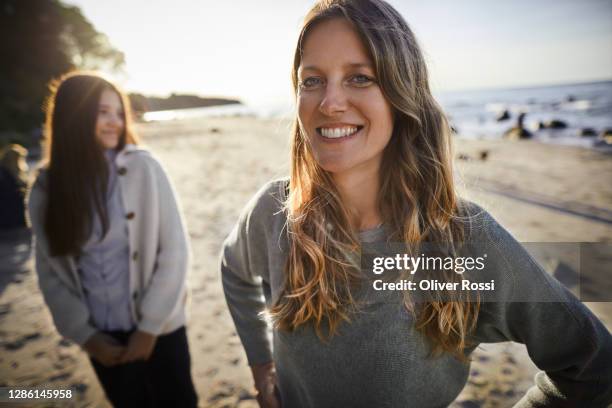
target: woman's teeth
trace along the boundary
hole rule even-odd
[[[359,127],[344,127],[342,128],[320,128],[320,132],[323,137],[330,138],[339,138],[349,136],[357,132]]]

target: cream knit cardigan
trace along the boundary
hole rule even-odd
[[[191,256],[185,225],[174,190],[162,166],[149,152],[135,145],[127,145],[115,158],[119,171],[119,183],[124,207],[128,221],[130,256],[130,292],[132,296],[132,314],[139,330],[157,335],[169,333],[185,324],[187,294],[186,279]],[[75,260],[73,256],[50,257],[49,247],[44,231],[44,212],[46,199],[45,182],[46,174],[42,171],[29,195],[28,206],[35,242],[35,256],[39,285],[52,316],[57,329],[61,335],[81,345],[99,329],[92,325]]]

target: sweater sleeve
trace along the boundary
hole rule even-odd
[[[140,330],[157,335],[161,333],[165,324],[177,307],[184,307],[186,292],[186,282],[190,259],[190,250],[185,225],[175,191],[165,171],[157,160],[151,158],[151,162],[157,183],[157,199],[159,203],[159,244],[156,262],[156,267],[151,280],[143,295],[140,310],[142,316],[137,326]]]
[[[475,335],[476,341],[485,342],[513,341],[525,344],[532,360],[542,371],[535,376],[535,384],[515,406],[519,408],[538,407],[606,407],[612,400],[612,336],[596,316],[559,282],[543,270],[520,244],[484,210],[480,209],[477,221],[476,240],[486,243],[488,253],[486,273],[496,280],[496,284],[500,289],[494,302],[483,302]]]
[[[35,268],[37,273],[39,286],[45,301],[50,311],[55,325],[58,331],[62,336],[82,345],[98,330],[90,322],[89,309],[77,292],[67,286],[65,282],[57,275],[61,268],[68,269],[67,260],[63,257],[51,257],[49,253],[48,244],[44,234],[43,221],[44,202],[42,193],[39,186],[34,186],[28,201],[28,208],[29,216],[35,241]]]
[[[249,365],[263,364],[272,361],[271,345],[268,332],[268,325],[263,316],[266,307],[265,292],[268,284],[267,280],[268,272],[267,267],[266,226],[270,221],[271,215],[278,210],[278,203],[272,193],[279,187],[278,182],[272,182],[262,188],[251,200],[244,209],[237,223],[225,241],[221,253],[220,266],[225,297],[238,334],[245,349]]]

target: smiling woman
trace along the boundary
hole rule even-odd
[[[126,96],[111,82],[94,73],[75,72],[66,75],[53,84],[47,107],[46,135],[49,139],[47,157],[29,196],[29,212],[36,243],[36,268],[39,284],[56,326],[61,335],[79,344],[88,353],[95,371],[110,402],[116,407],[197,406],[197,400],[190,373],[190,360],[185,328],[186,275],[189,262],[189,247],[181,214],[172,186],[159,162],[138,145],[131,128],[129,106]]]
[[[292,134],[290,178],[270,182],[250,201],[224,245],[220,264],[226,300],[250,363],[261,407],[447,407],[462,390],[469,375],[469,356],[480,343],[512,340],[526,344],[530,356],[543,371],[536,378],[536,385],[518,402],[518,407],[571,406],[605,406],[612,398],[612,337],[586,307],[537,265],[521,245],[479,206],[457,197],[453,180],[450,131],[446,118],[430,92],[424,58],[412,32],[400,14],[383,0],[322,0],[306,15],[295,52],[292,77],[298,107]],[[362,290],[369,277],[354,256],[372,244],[398,243],[405,249],[431,248],[445,257],[480,256],[479,243],[487,243],[486,282],[494,282],[495,302],[480,302],[480,297],[449,289],[445,297],[434,296],[414,302],[407,293]],[[460,273],[452,273],[443,280],[433,280],[435,288],[454,288],[462,279]],[[511,302],[515,292],[525,296],[530,302]],[[273,348],[268,338],[267,322],[273,322]]]

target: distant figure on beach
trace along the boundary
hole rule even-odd
[[[0,230],[8,230],[18,228],[22,228],[26,226],[25,217],[25,196],[28,185],[28,166],[26,162],[27,150],[21,146],[16,144],[10,144],[3,149],[0,153]]]
[[[292,77],[298,110],[292,131],[290,177],[267,183],[247,205],[223,246],[220,265],[225,297],[250,365],[260,407],[441,407],[450,405],[466,384],[470,370],[470,355],[480,343],[514,341],[525,344],[533,361],[541,368],[534,385],[516,406],[603,406],[612,401],[612,337],[600,321],[573,295],[538,266],[522,246],[482,208],[457,196],[454,184],[450,128],[441,108],[431,95],[424,57],[410,27],[396,10],[383,0],[324,0],[315,4],[305,18],[295,50]],[[414,301],[409,291],[377,290],[370,284],[373,270],[360,264],[362,248],[387,247],[390,242],[416,251],[429,246],[453,260],[459,252],[481,257],[477,243],[487,243],[488,255],[484,277],[495,281],[494,301],[480,302],[480,294],[449,290]],[[440,275],[443,283],[453,284],[461,272]],[[272,341],[267,334],[272,323]]]
[[[35,239],[36,267],[40,287],[59,333],[80,345],[88,354],[98,378],[110,402],[117,407],[196,407],[197,399],[190,372],[190,357],[186,333],[186,278],[190,257],[188,237],[174,190],[162,166],[148,151],[139,146],[131,128],[129,106],[126,96],[113,84],[97,74],[76,72],[66,75],[53,85],[47,108],[46,135],[48,142],[46,162],[33,187],[28,204]]]

